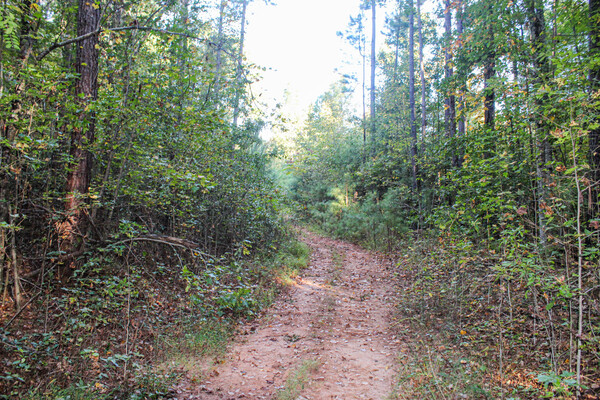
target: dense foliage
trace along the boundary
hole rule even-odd
[[[362,107],[372,109],[358,118],[348,105],[347,80],[334,87],[318,101],[303,126],[296,127],[296,145],[287,148],[296,173],[291,192],[300,205],[303,217],[337,235],[391,251],[408,231],[436,240],[440,248],[450,248],[453,255],[440,265],[427,258],[408,275],[415,277],[415,300],[428,293],[421,305],[442,316],[454,315],[451,326],[461,332],[455,313],[447,311],[450,304],[474,316],[475,304],[486,291],[489,307],[468,323],[502,332],[500,338],[485,334],[484,347],[521,349],[485,359],[499,367],[483,379],[493,379],[497,384],[487,386],[487,396],[496,397],[510,389],[523,396],[539,396],[541,392],[528,392],[515,376],[523,374],[544,387],[546,396],[597,392],[600,374],[599,231],[598,70],[598,2],[521,0],[492,2],[475,0],[433,2],[434,12],[423,12],[424,5],[413,1],[388,1],[384,50],[378,54],[376,100]],[[370,2],[352,19],[346,36],[364,56],[365,28]],[[535,361],[523,365],[523,356],[533,354]],[[433,259],[444,260],[444,256],[433,254]],[[486,256],[473,258],[481,250]]]
[[[258,136],[263,125],[259,111],[252,110],[249,83],[257,78],[257,70],[248,67],[243,52],[247,0],[224,2],[196,1],[82,1],[6,0],[0,6],[0,281],[2,329],[0,333],[0,394],[14,398],[30,390],[38,393],[78,385],[107,395],[117,385],[127,392],[138,386],[145,363],[161,333],[181,330],[180,323],[198,324],[206,318],[249,316],[256,312],[266,271],[249,265],[250,256],[269,250],[282,234],[276,188],[268,173],[269,155]]]

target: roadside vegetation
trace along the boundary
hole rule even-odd
[[[183,361],[193,356],[220,357],[239,322],[256,317],[278,292],[278,274],[293,275],[307,260],[307,249],[294,240],[281,215],[282,197],[268,167],[273,154],[258,137],[265,122],[248,89],[260,70],[245,60],[243,49],[248,0],[222,3],[197,1],[7,1],[0,6],[0,399],[132,399],[165,398],[185,369]]]
[[[84,270],[73,277],[69,285],[45,284],[45,294],[2,331],[2,342],[4,346],[2,388],[5,398],[40,399],[143,399],[168,397],[178,379],[188,372],[197,373],[195,363],[212,359],[217,361],[224,357],[230,339],[241,322],[257,317],[283,287],[284,282],[307,264],[309,250],[290,234],[281,239],[281,246],[257,257],[205,259],[200,263],[191,255],[172,252],[171,256],[180,264],[170,266],[149,260],[144,254],[156,254],[161,248],[153,245],[135,246],[126,250],[121,260],[111,269],[106,268],[107,258],[101,264],[105,268]]]
[[[489,1],[436,1],[428,12],[420,1],[366,2],[350,20],[347,31],[340,34],[356,47],[356,58],[370,74],[344,77],[317,100],[303,123],[287,127],[287,137],[277,142],[288,158],[280,164],[292,172],[287,181],[287,194],[298,203],[298,219],[324,232],[388,254],[396,261],[400,298],[397,324],[412,350],[402,358],[397,394],[399,398],[500,398],[527,399],[550,398],[598,398],[600,375],[600,247],[598,113],[598,3],[577,1],[556,3],[531,0],[489,2]],[[374,18],[387,12],[385,32],[370,31]],[[362,114],[354,109],[355,88],[362,88]],[[369,44],[374,39],[387,43],[383,50],[369,54]]]

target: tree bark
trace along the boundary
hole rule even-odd
[[[548,141],[548,127],[543,118],[543,108],[548,99],[546,94],[542,98],[536,97],[534,101],[533,112],[535,139],[538,154],[537,155],[536,166],[538,213],[538,222],[539,242],[543,247],[546,243],[546,223],[545,216],[547,196],[546,191],[546,187],[549,176],[547,168],[547,164],[550,160],[551,156],[550,147]],[[532,81],[534,85],[538,87],[543,86],[548,77],[550,70],[550,66],[549,61],[545,53],[545,41],[546,37],[545,32],[544,5],[542,0],[527,0],[527,7],[530,29],[530,34],[532,45]]]
[[[233,126],[237,127],[240,110],[240,101],[241,93],[243,86],[243,62],[244,48],[245,34],[246,16],[247,10],[248,0],[242,0],[242,10],[240,32],[239,47],[238,58],[238,62],[236,76],[236,88],[234,108],[233,122]]]
[[[496,64],[495,37],[492,20],[494,21],[493,5],[489,4],[488,7],[488,36],[485,47],[484,74],[484,93],[485,97],[484,102],[484,125],[489,132],[495,129],[495,89],[490,82],[496,76]]]
[[[455,98],[452,85],[453,72],[451,47],[452,21],[450,0],[445,0],[445,8],[444,12],[445,20],[445,47],[444,51],[445,57],[445,64],[444,68],[445,74],[446,89],[447,93],[445,103],[445,126],[446,136],[449,140],[453,140],[456,135],[456,119]],[[458,158],[454,149],[452,152],[452,166],[458,166]]]
[[[85,227],[84,195],[88,193],[91,178],[92,164],[92,154],[89,148],[94,143],[95,129],[95,114],[89,110],[90,103],[97,99],[98,59],[99,54],[98,45],[98,34],[94,34],[79,42],[76,53],[76,72],[78,76],[75,85],[75,94],[80,104],[81,113],[75,127],[71,133],[71,146],[70,150],[71,162],[66,184],[66,220],[61,224],[59,232],[62,239],[61,250],[69,254],[83,247],[85,243],[84,235]],[[79,6],[77,20],[77,35],[81,36],[98,30],[100,22],[100,9],[95,3],[84,0],[79,0]],[[75,268],[74,260],[69,260],[69,267]]]
[[[372,151],[374,151],[374,145],[376,138],[376,130],[377,126],[376,121],[376,107],[375,103],[376,95],[375,81],[376,67],[376,0],[371,0],[372,24],[371,51],[371,82],[370,103],[371,135]]]
[[[219,10],[218,31],[217,44],[215,78],[215,86],[214,93],[215,99],[218,103],[218,99],[220,92],[221,87],[220,86],[221,77],[222,61],[223,37],[223,26],[224,14],[227,0],[222,0],[220,3]]]
[[[459,77],[460,93],[458,99],[458,136],[464,137],[466,130],[464,103],[464,95],[466,91],[466,80],[463,72],[459,70]],[[464,20],[464,15],[463,0],[458,0],[457,7],[456,26],[459,43],[458,50],[462,54],[464,45],[463,46]],[[462,154],[459,158],[459,163],[462,156]]]
[[[425,137],[427,121],[426,116],[426,87],[425,74],[424,57],[424,53],[423,49],[424,47],[422,31],[421,8],[421,0],[417,0],[417,21],[418,27],[419,49],[420,80],[421,86],[421,134],[423,139]]]
[[[20,311],[25,301],[22,293],[21,284],[20,271],[16,248],[16,231],[14,214],[15,212],[9,204],[8,208],[11,237],[11,255],[10,257],[13,268],[13,290],[15,306],[16,310]]]
[[[590,29],[589,46],[591,66],[589,73],[590,88],[592,93],[598,92],[600,88],[600,0],[589,0]],[[588,134],[589,147],[588,152],[588,156],[594,188],[592,199],[592,210],[589,211],[589,217],[595,216],[598,212],[597,208],[600,180],[600,126],[590,130]],[[600,113],[597,111],[593,111],[594,121],[596,124],[600,123]]]
[[[366,35],[364,31],[364,27],[362,22],[364,15],[361,10],[359,30],[359,50],[362,60],[362,120],[363,140],[363,144],[362,161],[364,165],[366,161],[367,141],[367,133],[366,110]]]
[[[408,51],[409,55],[409,97],[410,119],[410,134],[411,144],[410,148],[411,160],[412,188],[416,193],[417,189],[417,141],[417,132],[415,106],[415,76],[414,47],[414,7],[413,0],[409,0],[408,5],[410,9],[409,12],[409,47]],[[417,0],[418,3],[421,0]]]
[[[30,56],[33,48],[33,30],[31,12],[31,0],[25,0],[20,3],[21,13],[21,30],[19,38],[20,42],[20,57],[25,63]]]

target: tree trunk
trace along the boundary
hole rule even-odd
[[[490,80],[495,77],[495,57],[489,54],[489,58],[486,60],[486,64],[484,68],[484,90],[485,94],[484,105],[484,124],[487,129],[493,130],[495,126],[495,92],[494,88],[490,84]]]
[[[7,248],[6,233],[6,229],[2,228],[0,231],[0,298],[1,298],[4,291],[4,279],[5,263],[8,256],[6,252]],[[0,299],[0,307],[4,305],[3,299]],[[10,273],[9,272],[8,268],[6,268],[6,274]]]
[[[88,192],[91,179],[92,163],[92,154],[89,148],[94,143],[95,127],[95,115],[89,110],[90,102],[97,99],[98,58],[99,54],[98,46],[98,35],[93,35],[78,43],[76,57],[76,71],[78,75],[75,85],[75,93],[80,105],[81,112],[77,126],[71,131],[71,146],[70,151],[71,161],[66,186],[66,219],[60,227],[59,232],[62,239],[61,250],[69,254],[81,249],[85,242],[84,238],[85,212],[83,208],[84,202],[83,196]],[[85,35],[98,29],[100,22],[100,10],[95,3],[84,0],[79,0],[79,6],[77,20],[77,36]],[[68,257],[69,267],[75,267],[74,260]]]
[[[421,129],[422,139],[425,137],[427,120],[426,117],[426,86],[424,66],[424,54],[423,47],[424,47],[422,31],[421,8],[421,0],[417,0],[417,20],[418,26],[419,48],[420,81],[421,85]]]
[[[220,3],[219,10],[218,31],[217,44],[215,78],[215,87],[214,91],[215,99],[218,103],[218,99],[220,92],[220,86],[222,63],[223,34],[223,27],[224,13],[226,5],[227,0],[222,0]]]
[[[376,0],[371,0],[372,22],[371,52],[371,82],[370,105],[371,129],[371,133],[372,153],[374,150],[375,146],[374,146],[376,138],[376,130],[377,126],[376,121],[376,110],[375,99],[376,91],[375,84],[376,62]]]
[[[543,247],[546,243],[546,228],[545,213],[547,206],[547,200],[546,187],[549,176],[547,168],[547,164],[550,160],[550,155],[548,139],[548,127],[543,118],[543,108],[548,99],[546,94],[542,98],[536,97],[534,101],[533,112],[536,147],[538,152],[536,162],[538,213],[538,222],[539,242]],[[535,87],[539,87],[543,86],[548,77],[550,70],[550,65],[545,52],[545,29],[544,8],[543,1],[539,0],[527,0],[527,7],[532,47],[532,81]]]
[[[488,11],[489,22],[488,31],[488,36],[485,48],[484,75],[484,93],[485,97],[484,102],[484,126],[489,131],[493,131],[495,127],[495,89],[490,82],[496,75],[496,65],[495,36],[492,21],[494,21],[494,15],[492,5],[488,4]]]
[[[364,31],[364,26],[362,25],[363,15],[361,10],[360,23],[359,52],[362,58],[362,118],[363,140],[363,148],[362,161],[364,165],[366,161],[367,137],[366,109],[366,35]]]
[[[411,144],[410,148],[411,160],[412,188],[416,193],[417,189],[417,131],[415,109],[415,83],[414,40],[414,9],[413,0],[409,0],[408,5],[409,9],[409,47],[408,51],[409,55],[409,97],[410,119],[410,132]],[[417,0],[418,3],[421,0]]]
[[[400,46],[401,28],[399,22],[394,25],[395,35],[394,54],[394,58],[393,75],[392,73],[393,81],[392,85],[395,91],[400,91],[401,86],[399,81],[398,66],[399,68]],[[400,138],[402,126],[401,120],[400,116],[402,111],[401,105],[401,101],[397,100],[394,112],[396,116],[396,128],[394,134],[397,139]],[[386,144],[386,151],[389,144],[389,137],[392,136],[388,134],[388,140]],[[400,20],[400,16],[398,14],[398,21]],[[399,5],[400,8],[400,2]]]
[[[445,75],[446,89],[447,93],[445,103],[445,126],[446,136],[449,140],[453,140],[456,135],[456,122],[455,97],[453,91],[453,85],[452,83],[453,73],[451,47],[451,39],[452,21],[450,0],[445,0],[445,8],[444,12],[445,20],[445,47],[444,51],[445,57]],[[452,156],[452,166],[458,166],[458,157],[456,156],[456,152],[453,145]]]
[[[592,61],[590,64],[592,66],[589,73],[590,87],[592,94],[600,90],[600,64],[597,59],[600,59],[600,0],[589,0],[590,30],[589,45],[590,57]],[[589,144],[588,158],[591,170],[592,185],[595,188],[592,196],[592,210],[589,210],[589,217],[594,217],[598,212],[597,208],[600,180],[600,126],[589,130],[588,134]],[[600,123],[600,117],[598,112],[594,111],[593,115],[595,115],[594,121],[596,124]]]
[[[242,0],[242,10],[241,21],[240,34],[239,45],[238,62],[236,76],[236,88],[234,108],[233,122],[233,126],[237,128],[239,114],[240,110],[240,101],[241,93],[243,86],[243,64],[244,46],[245,36],[246,14],[247,10],[248,0]]]
[[[20,56],[23,61],[26,62],[30,55],[33,48],[33,32],[31,10],[31,0],[25,0],[20,3],[21,13],[21,30],[19,38],[20,40]]]
[[[458,136],[464,137],[466,130],[464,103],[464,95],[466,91],[466,81],[463,71],[462,73],[459,68],[459,77],[460,93],[458,99]],[[464,15],[463,0],[458,0],[457,9],[456,26],[459,43],[458,48],[459,53],[463,54],[463,41],[464,25],[463,27],[464,19]],[[459,158],[459,163],[462,158],[462,154]]]
[[[25,301],[22,292],[21,286],[20,271],[16,248],[16,239],[15,214],[15,210],[9,205],[8,211],[9,215],[9,219],[11,235],[11,254],[10,259],[12,264],[13,270],[13,290],[15,306],[16,310],[20,311]]]

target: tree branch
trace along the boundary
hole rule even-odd
[[[26,304],[23,305],[13,316],[4,326],[3,329],[7,329],[11,324],[23,311],[26,307],[38,297],[42,292],[40,291],[34,296],[29,299]],[[14,283],[17,284],[19,283]]]
[[[169,31],[164,29],[150,27],[146,26],[131,25],[128,26],[104,29],[100,28],[92,32],[74,38],[68,39],[58,43],[55,43],[41,53],[36,58],[37,61],[41,61],[45,57],[54,50],[68,45],[74,43],[82,41],[103,31],[108,32],[117,32],[131,30],[136,30],[156,32],[159,33],[184,37],[200,41],[205,42],[210,46],[216,46],[216,44],[204,38],[196,37],[185,33]]]
[[[116,245],[130,242],[141,241],[147,241],[159,243],[185,248],[192,250],[195,255],[200,255],[204,260],[204,257],[211,258],[211,256],[199,250],[200,244],[184,239],[168,236],[148,235],[138,237],[125,239],[111,244]]]

